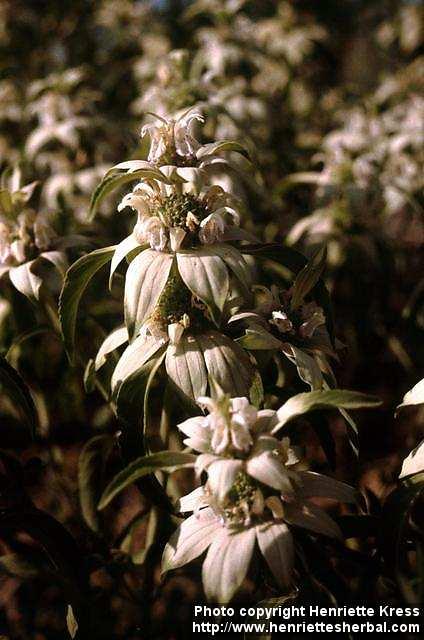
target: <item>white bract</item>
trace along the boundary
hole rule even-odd
[[[179,429],[187,436],[183,443],[200,453],[195,465],[198,475],[206,470],[207,480],[205,484],[179,500],[178,508],[182,513],[192,511],[193,515],[183,522],[168,542],[163,554],[163,571],[174,569],[195,559],[207,550],[202,573],[205,592],[209,599],[224,603],[230,600],[245,578],[255,549],[256,542],[278,585],[287,591],[292,585],[295,553],[292,526],[305,528],[315,533],[337,538],[341,537],[341,531],[335,521],[309,499],[316,496],[349,502],[355,501],[355,492],[352,487],[317,473],[305,471],[296,449],[291,446],[288,438],[278,439],[270,433],[278,422],[277,411],[258,410],[245,398],[231,398],[221,394],[217,399],[199,398],[199,403],[209,409],[209,415],[191,418],[179,425]]]

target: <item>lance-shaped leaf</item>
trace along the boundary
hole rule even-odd
[[[278,422],[271,433],[274,433],[291,420],[310,411],[321,409],[329,409],[333,408],[352,409],[372,408],[382,405],[380,398],[359,392],[339,389],[334,390],[314,391],[295,395],[287,400],[277,412]]]
[[[184,333],[178,344],[174,345],[169,345],[167,349],[165,364],[168,375],[171,379],[182,392],[192,400],[205,395],[208,382],[207,372],[203,355],[198,343],[194,337]]]
[[[42,279],[37,275],[32,270],[37,260],[33,260],[16,267],[11,267],[9,270],[9,276],[12,283],[18,291],[31,300],[38,300],[42,283]]]
[[[16,406],[23,416],[33,437],[35,436],[36,427],[38,422],[37,413],[33,399],[29,390],[26,384],[17,371],[8,363],[6,359],[0,356],[0,391],[4,392],[9,395],[13,402],[14,406]]]
[[[97,504],[101,494],[104,470],[106,461],[113,448],[114,440],[113,436],[107,435],[99,435],[92,438],[86,443],[81,452],[78,465],[78,475],[79,495],[82,513],[85,521],[90,528],[95,532],[99,532],[99,515],[97,509]]]
[[[203,352],[209,379],[213,379],[225,393],[229,393],[234,396],[249,396],[249,391],[253,381],[254,375],[254,370],[248,356],[239,345],[226,336],[216,331],[212,330],[204,334],[198,334],[197,339]],[[214,390],[211,385],[211,392]]]
[[[323,272],[326,262],[326,248],[324,247],[317,251],[305,267],[300,271],[296,277],[292,287],[291,309],[295,310],[301,305],[304,299],[318,282]]]
[[[89,215],[88,217],[89,221],[93,220],[100,205],[104,198],[114,190],[126,184],[142,179],[158,180],[169,184],[170,180],[159,170],[151,166],[140,169],[123,173],[122,171],[110,171],[96,188],[91,199]]]
[[[315,359],[304,351],[293,345],[286,343],[283,350],[286,355],[296,366],[299,376],[304,382],[310,386],[311,390],[318,390],[322,388],[323,384],[323,377],[320,369]]]
[[[222,259],[214,253],[212,249],[206,248],[202,248],[195,251],[181,251],[177,253],[177,263],[179,272],[184,282],[193,294],[205,303],[209,309],[216,324],[219,325],[221,315],[229,290],[229,280],[227,268]]]
[[[230,600],[241,585],[248,571],[256,540],[256,535],[253,527],[234,532],[229,530],[225,527],[220,527],[210,546],[202,568],[202,577],[205,593],[208,600],[225,604]]]
[[[130,339],[137,334],[143,323],[151,313],[156,305],[168,279],[173,261],[173,255],[148,249],[147,249],[133,259],[126,273],[124,305],[125,309],[125,321]]]
[[[424,404],[424,379],[422,379],[409,391],[405,395],[401,404],[397,408],[396,413],[401,409],[407,406]]]
[[[196,459],[195,455],[187,453],[174,451],[163,451],[151,455],[142,457],[137,459],[116,475],[106,488],[99,503],[98,508],[103,509],[110,503],[112,499],[130,485],[140,478],[159,470],[164,470],[170,472],[179,468],[193,466]]]
[[[145,160],[131,160],[119,163],[107,171],[104,177],[105,178],[109,177],[120,172],[131,173],[143,169],[148,169],[152,170],[154,168],[151,163]]]
[[[248,153],[245,147],[239,143],[235,141],[228,141],[219,141],[207,144],[200,147],[196,154],[197,158],[200,159],[206,158],[207,156],[214,155],[218,155],[221,153],[234,151],[239,153],[245,156],[248,156]]]
[[[82,257],[73,264],[68,270],[64,282],[59,301],[59,315],[64,343],[69,358],[72,362],[73,358],[75,339],[75,330],[78,308],[81,297],[84,291],[92,278],[100,268],[110,261],[115,250],[114,246],[93,251],[93,252]]]
[[[239,338],[237,338],[237,343],[241,345],[244,348],[250,350],[264,350],[281,349],[282,342],[276,338],[267,330],[258,324],[256,326],[247,328],[245,334]]]

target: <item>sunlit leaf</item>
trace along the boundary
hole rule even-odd
[[[72,606],[68,604],[66,618],[67,628],[70,636],[72,640],[74,639],[78,631],[78,623],[75,617]]]
[[[312,410],[336,408],[353,409],[373,408],[382,405],[381,400],[376,397],[366,394],[358,392],[338,389],[333,390],[319,391],[312,391],[308,393],[303,393],[295,395],[287,400],[277,412],[278,424],[274,427],[273,433],[293,419]]]

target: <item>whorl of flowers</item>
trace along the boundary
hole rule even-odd
[[[337,358],[327,327],[327,319],[323,309],[312,299],[307,301],[308,294],[316,281],[317,271],[322,268],[325,253],[314,256],[295,281],[289,290],[281,290],[273,284],[270,289],[256,284],[254,288],[258,295],[258,304],[253,311],[241,311],[230,318],[229,323],[239,323],[245,326],[245,334],[237,340],[248,350],[276,350],[281,353],[296,365],[299,377],[313,389],[322,389],[326,383],[324,375],[334,382],[334,375],[327,357]]]
[[[198,244],[210,244],[225,240],[228,231],[239,225],[240,216],[237,210],[237,200],[218,185],[210,183],[208,169],[216,162],[226,162],[219,155],[220,146],[226,148],[226,143],[202,146],[191,134],[190,128],[193,121],[205,121],[198,111],[190,111],[175,119],[167,119],[157,116],[159,124],[144,125],[141,136],[149,135],[151,143],[147,163],[143,163],[144,170],[156,170],[157,178],[145,179],[134,187],[132,192],[125,196],[118,207],[119,212],[128,206],[138,213],[138,220],[134,230],[134,236],[140,244],[148,243],[153,249],[162,251],[169,249],[175,251],[182,247],[189,247]]]
[[[27,206],[37,184],[36,182],[20,187],[20,172],[16,169],[7,180],[5,173],[2,178],[3,186],[0,196],[0,277],[7,274],[14,287],[29,298],[38,298],[42,280],[33,270],[41,259],[55,265],[62,276],[66,270],[67,266],[65,253],[58,250],[60,243],[55,233],[45,218]]]
[[[196,558],[208,549],[203,565],[203,583],[208,599],[224,602],[228,601],[240,586],[248,570],[256,542],[278,585],[287,591],[292,583],[295,557],[292,527],[303,527],[315,533],[336,538],[342,536],[339,527],[327,513],[309,500],[313,497],[325,497],[346,502],[355,502],[355,491],[350,486],[317,473],[306,471],[296,448],[291,446],[288,438],[278,439],[275,434],[279,427],[279,411],[255,409],[246,398],[232,398],[221,394],[217,399],[199,398],[198,402],[209,410],[208,415],[188,419],[178,427],[187,436],[183,443],[199,453],[195,465],[197,474],[207,473],[206,483],[178,501],[178,509],[182,512],[194,511],[193,515],[183,522],[168,542],[163,554],[163,570],[178,568]]]
[[[117,389],[131,375],[153,356],[164,357],[167,374],[180,390],[193,401],[207,392],[210,376],[214,377],[226,392],[248,394],[253,378],[253,368],[249,357],[239,345],[221,332],[227,313],[227,301],[232,298],[249,297],[253,270],[239,250],[230,241],[244,239],[243,231],[237,227],[240,219],[235,198],[216,184],[209,170],[217,164],[226,168],[226,159],[221,155],[228,151],[244,151],[238,143],[225,141],[202,145],[191,134],[192,122],[204,120],[197,111],[189,111],[176,118],[159,118],[159,122],[143,128],[142,134],[151,137],[148,159],[120,163],[108,173],[99,187],[99,193],[110,190],[110,185],[140,179],[132,191],[124,196],[117,209],[129,207],[137,211],[137,220],[132,233],[116,247],[111,266],[111,278],[122,260],[133,252],[125,279],[125,328],[120,328],[110,335],[101,347],[96,362],[97,369],[103,365],[106,354],[126,342],[130,343],[123,353],[112,377],[112,388]]]

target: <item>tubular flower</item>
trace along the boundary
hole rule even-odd
[[[245,398],[231,398],[222,394],[218,399],[199,398],[197,402],[209,408],[210,415],[190,418],[178,426],[187,437],[183,443],[200,452],[195,465],[198,474],[207,473],[207,483],[180,499],[177,507],[182,513],[193,511],[193,515],[184,521],[169,540],[163,555],[163,571],[174,569],[195,559],[207,550],[202,572],[205,591],[208,598],[220,602],[226,602],[231,599],[245,578],[257,543],[260,551],[279,586],[288,590],[293,582],[294,550],[292,526],[305,528],[315,533],[337,538],[342,536],[339,527],[327,513],[308,499],[315,497],[323,497],[348,502],[355,502],[355,492],[352,487],[317,473],[303,470],[296,448],[291,447],[288,437],[278,440],[273,434],[278,424],[277,411],[258,410]]]
[[[42,280],[35,272],[38,263],[43,260],[55,266],[62,276],[65,272],[67,267],[66,255],[59,250],[60,242],[46,220],[40,215],[26,206],[32,195],[37,182],[19,188],[20,173],[16,170],[10,180],[10,188],[3,188],[0,205],[0,278],[7,274],[15,288],[27,297],[38,299]]]
[[[230,322],[242,321],[246,326],[246,334],[238,340],[245,348],[256,350],[278,350],[296,365],[300,378],[310,385],[311,389],[321,389],[324,383],[323,372],[333,377],[331,369],[326,356],[337,357],[330,340],[326,324],[326,320],[323,309],[314,302],[302,302],[294,308],[293,301],[293,289],[281,291],[273,284],[270,289],[261,286],[256,288],[263,298],[254,311],[238,313],[231,318]]]

